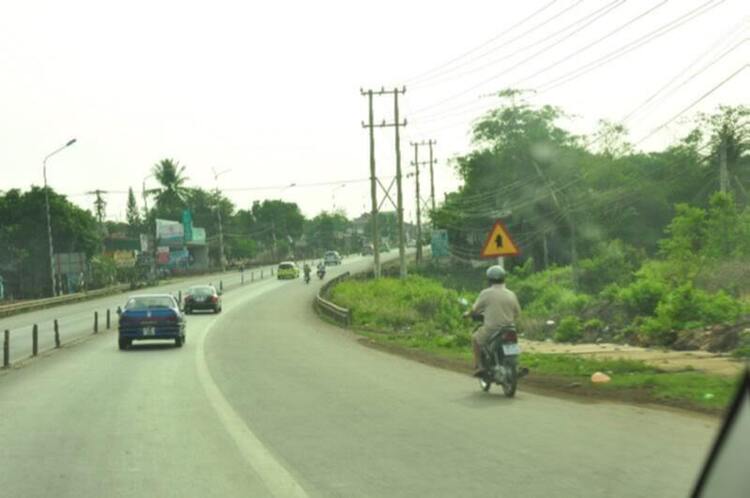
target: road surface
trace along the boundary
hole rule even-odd
[[[310,304],[319,282],[267,280],[226,293],[222,315],[191,315],[188,319],[188,341],[183,349],[153,345],[118,352],[114,332],[102,334],[0,375],[0,494],[15,497],[245,497],[249,496],[308,497],[522,496],[527,497],[683,497],[688,494],[718,426],[712,419],[675,412],[610,403],[584,403],[520,392],[514,400],[480,392],[472,379],[364,347],[350,334],[316,319]],[[355,269],[366,263],[359,259],[331,272]]]

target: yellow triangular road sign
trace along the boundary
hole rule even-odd
[[[520,254],[520,250],[511,237],[507,229],[501,220],[497,220],[489,234],[483,247],[481,253],[481,258],[494,258],[504,256],[514,256]]]

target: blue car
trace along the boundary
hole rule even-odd
[[[181,347],[185,341],[185,319],[175,298],[168,294],[155,294],[151,295],[139,295],[130,297],[123,310],[118,310],[119,315],[118,334],[119,349],[124,350],[130,346],[133,340],[174,340],[176,347]]]

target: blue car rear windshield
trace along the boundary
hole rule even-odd
[[[156,308],[174,308],[174,301],[169,297],[152,296],[150,297],[138,297],[132,298],[126,303],[125,310],[153,309]]]

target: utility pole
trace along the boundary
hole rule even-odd
[[[378,211],[377,192],[377,182],[375,162],[374,130],[373,97],[373,91],[369,90],[365,93],[361,91],[361,95],[367,95],[368,101],[368,124],[362,126],[368,128],[369,132],[369,157],[370,179],[371,207],[371,224],[373,251],[374,267],[373,271],[375,279],[379,278],[381,272],[379,250]]]
[[[720,176],[719,180],[721,193],[725,193],[728,191],[729,179],[727,167],[726,139],[723,133],[719,149],[719,170]]]
[[[406,126],[406,120],[402,125],[399,121],[399,110],[398,99],[399,93],[405,93],[405,87],[400,90],[395,88],[392,92],[394,96],[394,116],[395,138],[396,160],[397,201],[397,209],[399,236],[399,250],[400,272],[400,279],[406,278],[407,272],[405,252],[405,236],[404,231],[403,208],[402,174],[401,167],[400,140],[399,130],[400,126]]]
[[[399,113],[398,96],[406,91],[405,87],[400,89],[386,90],[382,88],[376,92],[372,90],[360,90],[360,95],[368,97],[369,117],[367,124],[362,123],[362,128],[369,128],[370,144],[370,159],[373,242],[375,273],[376,278],[380,276],[379,244],[379,236],[377,218],[380,209],[377,198],[377,188],[379,184],[385,194],[385,198],[393,204],[397,212],[399,241],[400,276],[405,279],[406,273],[405,242],[403,220],[403,202],[399,128],[407,124],[406,120],[400,122]],[[375,169],[374,134],[374,127],[391,127],[395,127],[396,167],[396,176],[390,186],[386,189],[377,177]],[[383,121],[379,124],[374,124],[373,109],[373,95],[387,95],[394,94],[394,122],[390,123]],[[395,204],[389,194],[394,181],[397,186],[397,201]]]
[[[434,174],[434,170],[433,166],[436,161],[433,156],[433,145],[437,143],[435,140],[430,140],[426,142],[429,147],[429,154],[430,176],[430,186],[431,204],[431,208],[434,213],[436,208],[435,197]]]
[[[422,243],[421,220],[421,204],[420,187],[419,174],[420,164],[418,155],[419,145],[421,144],[412,142],[411,144],[414,148],[414,160],[412,164],[415,168],[415,184],[416,206],[417,243],[416,246],[416,263],[419,265],[422,261]]]

